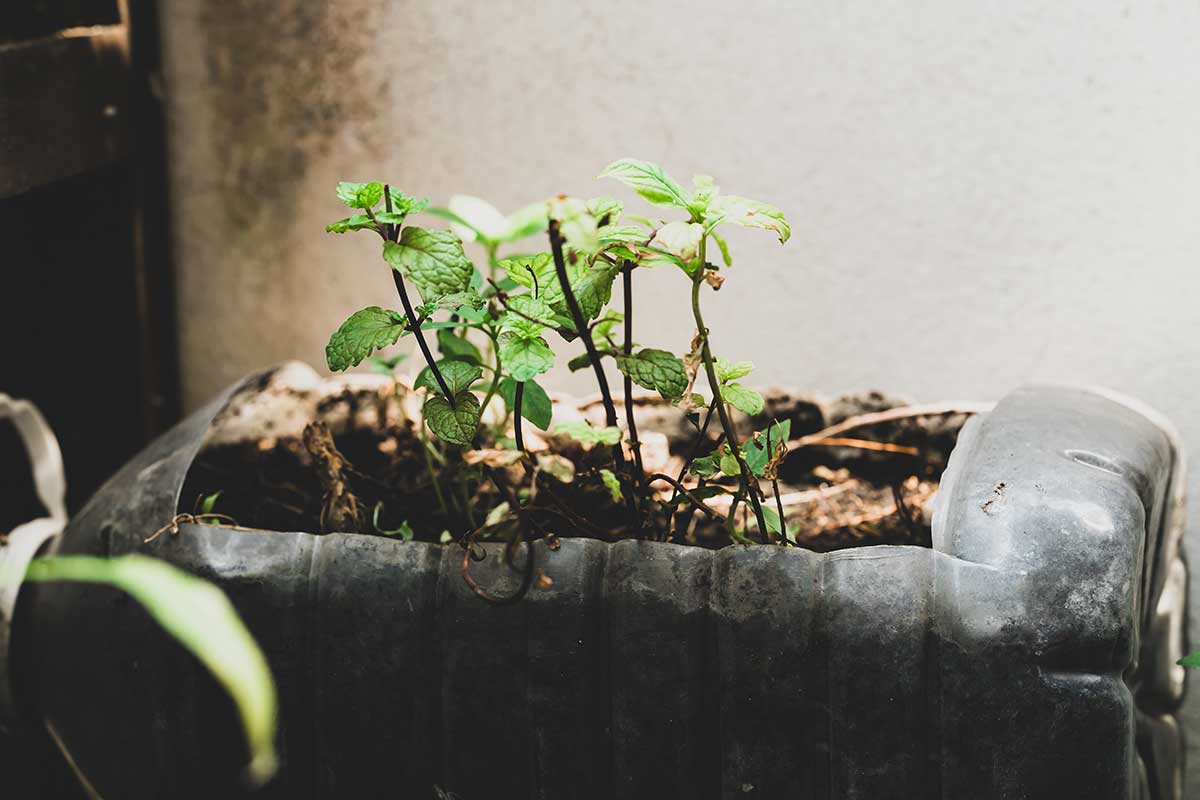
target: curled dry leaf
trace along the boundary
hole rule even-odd
[[[495,468],[505,468],[519,463],[526,455],[519,450],[484,449],[465,451],[463,458],[466,464],[470,466],[482,465]]]
[[[725,276],[714,270],[710,270],[705,273],[704,280],[715,290],[719,290],[725,281]]]
[[[549,453],[537,454],[538,469],[563,483],[572,483],[575,476],[575,466],[573,462],[561,455]]]

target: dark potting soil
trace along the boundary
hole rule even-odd
[[[930,545],[929,505],[966,413],[906,417],[855,429],[842,436],[896,447],[898,451],[884,452],[853,446],[810,445],[789,452],[778,472],[787,523],[798,545],[817,551],[881,544]],[[423,445],[412,422],[387,410],[388,395],[367,389],[333,395],[317,405],[316,417],[330,420],[334,446],[346,463],[340,477],[362,510],[359,533],[393,536],[405,523],[417,540],[444,541],[485,525],[489,513],[506,499],[479,467],[467,468],[452,449],[443,463],[427,462]],[[242,527],[272,531],[330,532],[327,485],[301,435],[269,435],[264,425],[263,435],[209,444],[197,456],[181,493],[179,513],[203,512],[206,498],[218,493],[209,510]],[[562,536],[586,536],[608,540],[647,535],[630,527],[624,504],[615,502],[597,473],[611,462],[604,446],[586,448],[565,437],[545,436],[549,450],[573,461],[577,477],[567,484],[539,474],[530,514],[536,529]],[[740,419],[743,437],[774,419],[792,419],[792,439],[819,431],[848,418],[901,406],[903,401],[877,393],[851,395],[826,402],[790,392],[771,390],[762,419]],[[639,399],[639,429],[663,432],[670,458],[660,471],[676,477],[697,433],[677,410],[656,400]],[[716,548],[731,543],[724,526],[681,502],[673,521],[663,512],[651,521],[661,539],[671,527],[671,541]],[[492,472],[515,490],[530,484],[521,466],[497,467]],[[509,539],[516,527],[514,523],[484,529],[478,538]],[[365,424],[355,415],[360,405],[379,408],[372,424]],[[738,528],[754,527],[752,515],[744,505],[738,507]],[[730,508],[726,495],[708,501],[722,515]],[[671,497],[670,485],[656,482],[660,498]],[[441,497],[431,478],[430,464],[440,474]],[[340,403],[349,406],[350,414],[334,414]],[[711,450],[714,436],[699,451]],[[690,474],[684,484],[696,486]]]

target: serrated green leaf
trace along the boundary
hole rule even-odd
[[[754,416],[762,412],[764,405],[764,401],[761,395],[756,391],[737,383],[729,383],[721,387],[720,392],[723,400],[744,413]]]
[[[548,429],[552,418],[552,404],[551,400],[543,388],[535,380],[526,380],[522,400],[521,416],[539,428],[544,431]],[[499,386],[499,391],[510,411],[515,408],[515,396],[517,383],[512,377],[506,376],[501,379]]]
[[[326,226],[325,231],[339,234],[357,231],[365,229],[375,230],[375,223],[366,215],[356,215],[337,221]]]
[[[595,427],[585,421],[560,423],[554,429],[552,433],[565,435],[587,444],[605,444],[614,445],[620,442],[622,434],[618,427]]]
[[[456,395],[468,389],[482,376],[483,372],[480,366],[462,361],[447,360],[443,359],[435,362],[452,395]],[[414,388],[426,388],[435,394],[442,392],[431,369],[427,365],[420,372],[414,383]]]
[[[461,446],[469,446],[477,432],[482,412],[478,398],[470,391],[460,391],[455,393],[455,407],[452,409],[446,398],[439,393],[430,395],[423,406],[423,417],[430,430],[442,441]]]
[[[577,301],[586,320],[595,320],[611,300],[612,289],[616,276],[620,274],[620,267],[603,262],[583,271],[577,282],[572,276],[572,287]],[[554,305],[555,309],[569,318],[570,314],[564,298],[562,302]]]
[[[376,306],[372,306],[356,312],[349,317],[330,338],[326,348],[327,363],[331,371],[342,371],[358,364],[378,349],[394,344],[406,330],[407,320],[403,314]]]
[[[177,640],[204,665],[231,696],[237,708],[251,752],[249,774],[255,784],[264,782],[274,774],[277,764],[275,748],[277,700],[275,684],[265,656],[241,620],[234,606],[219,588],[161,560],[141,555],[127,555],[110,559],[78,555],[33,559],[23,579],[34,582],[66,581],[103,584],[117,588],[134,598],[167,633]]]
[[[641,196],[653,204],[663,206],[672,206],[686,210],[689,208],[689,197],[686,191],[676,182],[664,173],[661,167],[650,162],[626,158],[611,163],[597,176],[614,178],[631,187]]]
[[[556,327],[553,310],[545,300],[528,295],[509,297],[507,304],[508,308],[500,319],[501,331],[511,333],[524,338],[539,338],[546,328]]]
[[[451,361],[460,361],[478,365],[483,363],[483,358],[477,347],[470,341],[455,334],[452,329],[443,329],[438,331],[436,335],[439,349],[444,358]]]
[[[531,337],[516,334],[510,331],[500,334],[499,338],[501,359],[507,372],[518,382],[524,382],[550,370],[554,363],[554,355],[544,338],[539,336]]]
[[[605,486],[609,491],[612,499],[614,503],[620,503],[623,498],[623,494],[620,481],[612,470],[601,468],[599,474]]]
[[[412,280],[426,303],[436,302],[447,295],[468,291],[475,271],[473,265],[464,253],[461,242],[455,234],[449,231],[436,231],[410,226],[403,229],[399,243],[385,241],[383,253],[385,261],[405,277]]]
[[[650,348],[645,348],[632,355],[616,355],[616,363],[619,371],[641,387],[657,391],[667,400],[673,400],[681,397],[687,388],[689,381],[682,359],[667,351]]]
[[[754,366],[753,362],[747,361],[743,361],[731,363],[725,359],[719,357],[715,360],[714,367],[718,380],[722,383],[726,383],[749,375],[753,371]]]
[[[782,211],[773,205],[733,195],[722,195],[714,200],[705,215],[706,226],[710,231],[718,225],[726,222],[748,227],[772,230],[776,232],[782,245],[790,236],[790,227]]]
[[[787,442],[790,437],[791,419],[786,419],[781,422],[769,424],[765,430],[748,440],[743,446],[743,457],[754,475],[762,476],[766,466],[775,452],[776,447]]]
[[[391,213],[402,218],[409,215],[418,213],[426,209],[430,202],[428,198],[420,199],[407,195],[396,187],[388,187],[392,209]]]
[[[383,196],[384,186],[382,182],[355,183],[351,182],[339,182],[336,189],[337,195],[346,205],[353,208],[370,209],[377,205]]]

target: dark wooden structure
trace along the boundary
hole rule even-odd
[[[58,433],[66,464],[70,507],[75,511],[105,478],[180,415],[169,246],[163,116],[155,0],[25,0],[0,7],[0,392],[35,401]],[[0,737],[0,795],[25,798],[82,796],[47,736],[37,730],[22,737]],[[14,431],[0,423],[0,534],[40,513]]]

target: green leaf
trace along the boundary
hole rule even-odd
[[[612,226],[616,224],[623,209],[623,203],[615,198],[606,196],[588,199],[585,205],[587,212],[593,216],[602,226]]]
[[[452,293],[439,298],[436,305],[439,310],[457,311],[465,307],[472,309],[481,309],[486,301],[475,290],[469,289],[465,291]]]
[[[277,712],[276,688],[267,661],[225,594],[219,588],[163,561],[141,555],[128,555],[110,559],[87,556],[73,555],[34,559],[29,565],[24,580],[36,582],[63,581],[105,584],[131,595],[167,633],[176,639],[212,673],[235,702],[251,752],[249,774],[256,783],[263,783],[273,775],[277,766],[275,747]]]
[[[1189,668],[1200,669],[1200,652],[1196,652],[1179,659],[1176,663],[1179,665]]]
[[[455,395],[455,405],[453,409],[442,394],[433,394],[426,401],[423,407],[423,417],[430,430],[440,439],[448,443],[463,446],[470,446],[477,430],[482,412],[478,398],[470,391],[457,391]]]
[[[719,474],[721,470],[720,465],[720,455],[715,453],[706,456],[693,459],[689,467],[690,471],[703,478],[712,478]]]
[[[356,312],[347,319],[331,337],[326,348],[327,364],[332,371],[341,371],[358,364],[378,349],[394,344],[406,330],[407,320],[403,314],[376,306],[372,306]]]
[[[665,173],[660,166],[650,162],[626,158],[611,163],[596,177],[609,177],[614,178],[631,187],[641,196],[653,204],[663,206],[674,206],[685,210],[689,210],[689,198],[685,190]]]
[[[548,222],[547,211],[547,206],[545,202],[538,202],[526,206],[511,214],[507,218],[507,227],[505,233],[499,239],[503,242],[513,242],[546,230]]]
[[[389,265],[414,282],[425,303],[436,302],[448,295],[469,291],[474,267],[464,253],[461,242],[455,234],[449,231],[437,231],[411,226],[403,229],[399,243],[385,241],[383,255]]]
[[[540,471],[563,483],[570,483],[574,481],[575,475],[575,466],[572,461],[561,455],[550,453],[539,453],[536,457],[537,464]]]
[[[749,375],[753,371],[754,366],[753,362],[747,361],[743,361],[732,363],[722,358],[717,357],[714,366],[716,375],[721,383],[726,383]]]
[[[689,208],[695,217],[702,217],[709,206],[713,198],[717,196],[719,190],[713,177],[708,175],[698,174],[693,176],[693,184],[695,188]]]
[[[698,254],[700,242],[704,232],[703,226],[698,223],[680,222],[670,222],[658,230],[652,242],[653,245],[674,255],[683,261],[689,263],[695,260]]]
[[[649,348],[644,348],[634,355],[616,355],[616,364],[619,371],[641,387],[657,391],[667,400],[674,400],[681,397],[687,388],[689,381],[682,359],[667,351]]]
[[[775,533],[780,533],[782,530],[781,520],[777,511],[773,506],[763,503],[761,508],[768,532]]]
[[[623,322],[625,318],[623,314],[609,309],[592,327],[593,339],[606,339],[611,333],[613,327]]]
[[[719,247],[723,261],[726,267],[732,266],[733,262],[729,249],[727,241],[721,236],[714,231],[710,234]]]
[[[572,278],[572,288],[586,320],[596,319],[611,300],[612,287],[616,277],[620,272],[620,267],[604,262],[584,271],[578,281]],[[570,316],[564,299],[560,304],[555,304],[556,310]]]
[[[733,195],[722,195],[712,203],[704,217],[707,229],[711,230],[720,224],[727,222],[747,227],[772,230],[776,232],[782,245],[790,236],[790,227],[782,211],[773,205]]]
[[[388,186],[392,209],[392,214],[398,217],[403,217],[420,212],[426,209],[430,202],[428,198],[420,199],[407,195],[399,189]]]
[[[553,433],[565,435],[587,444],[605,444],[614,445],[620,442],[622,434],[618,427],[594,427],[585,421],[560,423],[554,428]]]
[[[398,354],[390,357],[370,356],[366,359],[370,366],[372,372],[390,377],[393,375],[397,366],[409,356],[406,354]]]
[[[477,365],[483,362],[482,356],[476,346],[468,340],[455,334],[452,329],[443,329],[438,331],[436,335],[439,349],[444,358],[451,361],[461,361]]]
[[[377,205],[383,196],[384,186],[382,182],[355,183],[351,182],[339,182],[336,189],[337,195],[346,205],[353,208],[370,209]]]
[[[571,372],[575,372],[590,368],[591,364],[590,354],[586,352],[569,360],[567,367]]]
[[[764,401],[761,395],[756,391],[737,383],[729,383],[721,387],[720,392],[723,400],[744,413],[754,416],[762,412],[764,405]]]
[[[719,464],[722,472],[731,477],[737,477],[741,475],[740,466],[730,447],[727,444],[722,446],[719,455]]]
[[[375,531],[383,535],[393,537],[398,537],[405,541],[412,541],[415,533],[407,521],[402,521],[399,527],[394,529],[385,529],[380,526],[380,516],[385,505],[381,502],[377,502],[374,508],[372,519],[372,525]]]
[[[621,483],[613,471],[603,468],[599,470],[599,474],[605,486],[609,491],[614,503],[620,503],[623,498]]]
[[[510,332],[501,333],[499,337],[501,359],[507,372],[518,382],[524,382],[550,370],[554,363],[554,355],[544,338],[539,336],[529,337]]]
[[[375,223],[366,215],[356,215],[337,221],[326,226],[326,232],[331,232],[340,234],[348,232],[352,232],[366,229],[375,230]]]
[[[483,371],[479,366],[462,361],[446,360],[439,360],[436,364],[451,393],[456,395],[470,388],[482,375]],[[426,388],[435,393],[440,393],[441,389],[432,371],[428,366],[422,369],[414,383],[414,388]]]
[[[561,197],[551,201],[549,207],[549,218],[558,221],[560,232],[568,248],[589,257],[600,248],[597,220],[587,210],[586,204],[577,198]]]
[[[786,419],[781,422],[771,424],[762,432],[748,440],[743,446],[743,457],[754,475],[762,476],[766,467],[778,445],[786,443],[790,437],[791,419]]]
[[[555,267],[550,253],[541,253],[530,256],[519,257],[500,260],[499,265],[513,282],[521,286],[528,287],[538,297],[551,303],[562,298],[562,291],[557,279]]]
[[[543,388],[535,380],[526,380],[522,400],[521,416],[543,431],[548,430],[552,417],[552,402]],[[512,377],[506,376],[501,379],[499,386],[499,392],[504,399],[508,409],[513,410],[515,406],[515,396],[517,383]]]
[[[451,228],[463,241],[472,241],[478,237],[487,242],[496,242],[507,232],[508,226],[507,218],[491,204],[480,198],[467,195],[453,195],[447,203],[447,208],[467,224],[452,223]]]
[[[521,337],[528,338],[540,337],[544,329],[556,327],[553,310],[545,300],[528,295],[511,297],[507,302],[508,308],[500,319],[501,331],[511,332]]]

